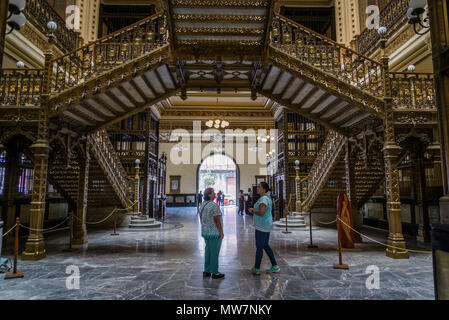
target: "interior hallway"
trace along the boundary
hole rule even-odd
[[[89,244],[81,253],[62,253],[61,249],[67,247],[67,230],[46,235],[47,258],[37,262],[19,260],[19,271],[25,272],[25,278],[9,280],[0,279],[0,299],[221,299],[427,299],[434,299],[434,294],[431,255],[410,253],[410,260],[396,260],[387,258],[383,247],[367,243],[360,244],[364,252],[343,253],[344,262],[350,265],[350,270],[335,270],[331,267],[339,258],[334,248],[337,238],[335,229],[321,229],[314,231],[314,242],[320,249],[307,250],[309,232],[295,231],[287,235],[277,230],[272,233],[270,241],[281,269],[280,274],[253,276],[249,271],[254,262],[255,246],[252,218],[236,216],[234,208],[225,209],[224,222],[225,237],[220,256],[220,272],[227,274],[224,280],[202,279],[204,243],[201,236],[195,208],[168,208],[165,230],[140,232],[130,231],[126,228],[119,229],[120,236],[112,237],[109,230],[88,230]],[[80,270],[80,290],[70,290],[66,289],[66,267],[75,264]],[[367,290],[365,283],[369,275],[364,273],[369,265],[377,265],[380,270],[380,290]],[[262,269],[269,268],[269,259],[264,255]],[[384,241],[387,234],[377,233],[378,239]],[[10,252],[6,251],[2,256],[11,257]],[[372,231],[364,230],[372,235]]]

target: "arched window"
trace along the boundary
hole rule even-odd
[[[19,159],[19,170],[18,189],[18,193],[21,193],[26,195],[31,193],[33,178],[33,167],[31,161],[22,153],[21,152]]]

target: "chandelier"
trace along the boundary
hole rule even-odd
[[[213,127],[217,129],[222,128],[224,129],[225,128],[229,126],[229,122],[225,120],[221,120],[217,119],[218,120],[209,120],[204,124],[208,127],[211,128]]]

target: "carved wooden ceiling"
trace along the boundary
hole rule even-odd
[[[173,44],[179,54],[196,55],[203,55],[208,53],[203,49],[209,47],[215,54],[219,46],[223,55],[230,54],[239,54],[243,56],[260,54],[265,42],[269,13],[274,1],[263,0],[164,0],[165,5],[170,16]],[[199,49],[201,45],[201,51],[195,52],[195,47]]]

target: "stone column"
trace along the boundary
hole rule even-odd
[[[354,228],[355,230],[359,231],[361,223],[359,220],[358,208],[357,201],[355,180],[355,176],[354,172],[355,168],[355,159],[351,155],[349,143],[349,139],[345,146],[346,150],[345,151],[345,165],[346,187],[346,192],[350,202],[353,222]],[[357,243],[362,243],[362,238],[358,233],[354,232],[354,241]]]
[[[34,168],[33,179],[32,196],[30,212],[30,225],[31,229],[25,245],[25,249],[22,255],[22,260],[38,260],[44,258],[46,254],[43,235],[42,231],[44,219],[46,202],[47,182],[48,158],[50,148],[48,138],[48,118],[50,91],[50,82],[52,74],[52,66],[51,61],[53,57],[53,49],[55,41],[54,29],[49,28],[47,47],[44,53],[45,61],[45,65],[43,74],[42,91],[40,101],[40,106],[38,120],[38,132],[36,142],[30,147],[34,154]],[[54,28],[55,23],[47,25]]]
[[[381,45],[382,53],[381,57],[382,69],[382,77],[384,84],[385,118],[384,123],[385,132],[384,141],[384,146],[383,150],[385,166],[385,178],[387,205],[387,213],[389,229],[388,245],[393,247],[387,247],[386,252],[387,256],[395,259],[408,258],[408,252],[406,249],[406,244],[402,232],[401,209],[399,182],[399,175],[397,163],[399,154],[401,149],[397,144],[395,140],[394,115],[393,106],[391,95],[391,83],[389,79],[389,58],[385,51],[387,41],[386,36],[387,29],[383,27],[378,29],[381,36]]]
[[[89,170],[90,162],[90,157],[88,145],[89,144],[85,143],[83,152],[79,158],[79,167],[80,169],[78,187],[77,203],[76,212],[76,217],[74,220],[74,225],[73,244],[78,245],[82,245],[88,242],[86,222],[87,209],[88,193]]]

